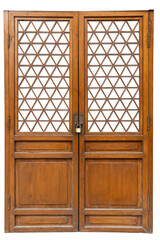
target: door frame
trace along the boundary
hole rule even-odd
[[[9,84],[11,75],[9,66],[11,52],[9,50],[9,46],[11,38],[12,40],[12,35],[9,35],[12,22],[9,18],[9,16],[18,16],[24,13],[27,15],[27,12],[21,11],[23,12],[9,11],[4,11],[4,71],[5,93],[5,232],[9,232],[10,220],[10,197],[9,199],[10,191],[10,154],[13,142],[10,137],[10,117],[9,119],[11,109],[10,92],[11,85]],[[148,181],[149,183],[148,188],[149,192],[148,207],[149,211],[148,226],[148,232],[152,233],[153,229],[153,47],[154,25],[154,13],[153,9],[148,11],[116,11],[116,13],[123,17],[128,12],[130,16],[136,13],[139,15],[148,14],[148,40],[146,39],[148,42],[148,68],[149,90],[149,106],[148,129],[148,137],[149,143],[148,154],[149,158],[148,165],[149,170],[148,173]],[[79,45],[79,86],[80,86],[80,82],[84,75],[83,69],[80,65],[83,57],[82,49],[83,45]],[[94,14],[101,15],[108,13],[110,15],[114,15],[115,11],[103,11],[99,12],[94,12]],[[79,12],[79,22],[81,21],[81,17],[90,15],[91,16],[93,12]],[[83,26],[79,24],[79,41],[81,37],[81,33],[83,30]],[[83,104],[83,97],[82,99],[83,94],[82,90],[79,94],[79,99]],[[32,16],[35,16],[37,12],[31,11]],[[61,12],[63,16],[67,15],[67,12]],[[57,13],[55,12],[46,12],[54,15]],[[79,106],[79,114],[83,111]],[[81,175],[79,175],[79,181],[81,181]],[[80,160],[78,165],[81,166]],[[80,42],[83,43],[83,41]]]
[[[149,124],[148,139],[149,143],[148,154],[149,161],[148,162],[149,174],[148,179],[149,177],[149,184],[148,188],[149,194],[149,207],[148,232],[151,233],[153,232],[153,70],[154,70],[153,65],[153,61],[154,41],[154,10],[149,10],[148,13],[148,30],[149,34],[148,43],[149,48],[148,51],[148,59],[149,59],[148,64],[148,68],[149,88],[149,113],[148,126]]]

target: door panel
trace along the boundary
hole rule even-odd
[[[10,60],[9,64],[10,74],[10,139],[10,193],[8,196],[10,203],[10,225],[8,231],[77,231],[78,227],[78,137],[73,130],[73,114],[78,112],[78,22],[78,13],[63,13],[57,12],[43,13],[11,12],[9,15],[9,27],[10,41],[9,56]]]
[[[57,225],[70,225],[72,224],[72,220],[71,216],[35,216],[16,216],[16,225],[19,226],[31,226],[31,227],[35,226],[44,225],[48,226]]]
[[[88,217],[87,215],[86,219],[87,225],[92,226],[97,226],[95,225],[101,226],[103,224],[105,226],[114,226],[116,227],[117,225],[128,226],[140,226],[141,224],[141,217],[137,216],[126,216],[128,217],[120,216],[90,216]]]
[[[72,165],[71,160],[65,160],[63,159],[59,160],[55,160],[49,159],[49,161],[40,159],[36,159],[32,160],[28,159],[22,160],[18,159],[16,162],[16,207],[19,208],[19,207],[23,208],[27,207],[34,208],[34,207],[43,208],[45,204],[47,208],[51,208],[55,207],[60,208],[67,208],[72,207]]]
[[[23,141],[25,142],[16,142],[15,148],[16,152],[29,152],[27,151],[41,152],[45,151],[46,152],[59,152],[57,151],[66,152],[72,152],[72,143],[70,142],[59,142],[61,141],[53,142],[42,142],[36,141],[38,142],[29,142]]]
[[[148,39],[148,12],[80,12],[79,49],[84,49],[84,52],[80,51],[79,74],[80,81],[79,112],[84,114],[84,131],[80,138],[80,159],[79,180],[80,184],[79,195],[80,196],[79,217],[80,231],[123,231],[144,232],[148,231],[148,160],[148,128],[147,124],[148,112]]]
[[[86,184],[85,188],[86,188],[85,192],[86,198],[85,203],[86,201],[86,207],[103,207],[101,208],[110,207],[115,207],[119,208],[124,207],[134,208],[139,206],[140,208],[142,205],[142,182],[141,178],[142,172],[141,160],[132,160],[134,159],[128,160],[125,159],[121,160],[108,159],[102,160],[90,159],[86,161],[86,166],[85,170],[86,174],[85,182]]]

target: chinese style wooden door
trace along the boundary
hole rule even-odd
[[[6,167],[5,232],[38,231],[106,231],[139,232],[152,232],[152,83],[153,49],[153,11],[125,12],[6,12],[4,16],[5,32],[5,56],[6,126]]]

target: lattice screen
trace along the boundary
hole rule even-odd
[[[139,71],[139,47],[140,43],[139,38],[139,21],[87,21],[87,42],[88,46],[87,50],[88,62],[88,132],[139,132],[139,80],[140,76]]]
[[[70,110],[69,101],[70,94],[69,87],[69,62],[70,46],[69,48],[70,40],[70,25],[69,21],[63,21],[59,20],[55,21],[22,21],[18,21],[18,132],[69,132],[69,108]]]

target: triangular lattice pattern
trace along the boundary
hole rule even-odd
[[[69,79],[69,75],[70,27],[69,21],[63,21],[59,20],[53,21],[42,21],[38,20],[34,21],[22,21],[18,21],[18,132],[69,132],[69,86],[70,88]]]
[[[139,62],[139,21],[87,21],[87,42],[88,46],[87,50],[88,64],[88,132],[139,132]]]

